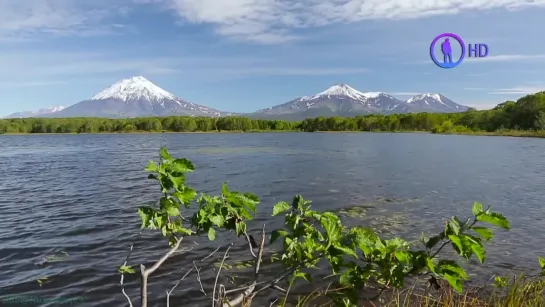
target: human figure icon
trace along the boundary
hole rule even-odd
[[[452,63],[452,51],[450,43],[449,38],[446,38],[444,42],[441,44],[441,48],[444,56],[444,63],[447,63],[447,58],[449,63]]]

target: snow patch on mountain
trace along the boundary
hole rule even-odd
[[[442,101],[441,95],[440,94],[430,93],[425,93],[427,94],[423,94],[417,95],[412,97],[405,102],[409,103],[413,103],[416,101],[424,101],[428,106],[429,104],[428,98],[438,102],[442,104],[446,104]]]
[[[173,101],[178,101],[178,98],[174,95],[164,90],[142,76],[137,76],[130,78],[121,80],[92,97],[91,100],[102,100],[113,99],[120,100],[125,102],[139,100],[145,100],[151,102],[158,101],[156,102]]]
[[[67,107],[61,106],[56,106],[51,108],[41,109],[37,112],[42,114],[47,113],[52,113],[61,111],[65,109]]]
[[[353,88],[346,84],[337,84],[330,87],[324,91],[312,96],[305,96],[300,98],[300,101],[305,101],[314,100],[320,98],[342,97],[346,97],[363,102],[369,99],[376,98],[382,95],[387,95],[381,92],[370,92],[364,93],[357,90]]]
[[[7,116],[4,118],[22,118],[37,117],[41,117],[39,116],[55,113],[63,110],[66,108],[63,106],[53,106],[55,107],[41,109],[37,111],[26,111],[14,113]]]

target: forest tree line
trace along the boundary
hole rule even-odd
[[[318,131],[428,131],[442,133],[449,132],[482,131],[514,130],[537,131],[545,130],[545,91],[536,94],[525,96],[516,101],[507,101],[490,110],[478,111],[474,109],[459,113],[419,113],[384,115],[367,115],[350,118],[334,117],[326,118],[322,117],[306,119],[299,122],[276,120],[253,119],[245,117],[223,117],[219,118],[178,116],[117,119],[95,118],[34,118],[6,119],[0,120],[0,133],[101,133],[146,131],[153,132],[179,132],[242,131],[303,131],[307,132]]]

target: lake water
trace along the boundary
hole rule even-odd
[[[270,230],[281,225],[281,220],[270,218],[273,203],[281,200],[290,201],[297,193],[313,201],[315,209],[335,211],[358,205],[366,210],[363,217],[346,217],[347,224],[370,225],[381,230],[384,235],[401,235],[407,238],[417,238],[421,231],[439,232],[445,218],[453,215],[470,216],[472,201],[479,201],[506,215],[514,228],[510,232],[500,231],[490,246],[486,268],[475,270],[474,278],[485,281],[494,274],[509,270],[534,272],[538,269],[537,256],[545,254],[545,192],[545,139],[466,136],[448,136],[424,134],[322,133],[223,134],[137,134],[0,136],[0,296],[21,295],[43,299],[33,305],[56,306],[63,300],[80,298],[80,306],[127,306],[120,291],[117,269],[124,261],[131,243],[138,235],[140,223],[136,206],[158,199],[158,189],[143,170],[150,159],[156,159],[160,146],[166,145],[174,156],[190,158],[197,168],[187,181],[200,191],[218,192],[222,181],[228,180],[232,189],[257,194],[262,200],[257,217],[250,230],[257,239],[262,223]],[[183,243],[192,251],[176,255],[149,279],[151,306],[165,306],[165,293],[189,268],[193,259],[202,267],[201,277],[208,296],[215,277],[214,264],[220,261],[225,247],[204,263],[198,262],[218,246],[231,240],[230,234],[219,234],[216,243],[210,244],[205,237]],[[149,267],[167,248],[164,239],[146,232],[136,241],[132,264],[144,263]],[[203,298],[194,275],[190,275],[173,293],[173,306],[198,306],[211,302]],[[230,261],[249,259],[244,239],[237,239]],[[136,303],[138,290],[132,276],[128,281],[127,290]],[[228,274],[238,275],[234,267]],[[36,281],[44,277],[41,287]]]

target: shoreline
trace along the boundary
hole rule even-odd
[[[20,136],[33,135],[109,135],[122,134],[126,135],[133,134],[232,134],[255,133],[327,133],[332,134],[341,133],[409,133],[445,135],[456,135],[479,136],[521,137],[528,138],[545,138],[545,132],[521,131],[506,131],[488,132],[484,131],[476,132],[453,132],[435,133],[428,131],[318,131],[310,132],[294,130],[250,130],[248,131],[236,130],[230,131],[183,131],[179,132],[173,131],[142,131],[120,132],[101,132],[79,133],[75,132],[65,133],[4,133],[0,135]]]

